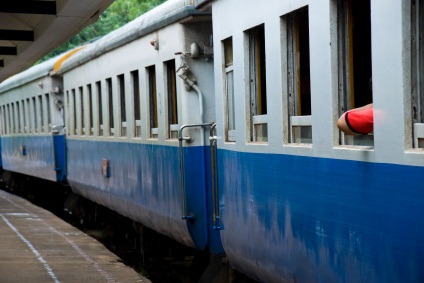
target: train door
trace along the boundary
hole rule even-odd
[[[46,123],[45,128],[45,132],[51,133],[53,141],[53,147],[54,169],[56,172],[56,178],[58,182],[64,181],[66,176],[66,148],[64,116],[63,100],[64,96],[62,90],[62,79],[53,77],[51,79],[51,91],[44,94],[44,105],[46,106],[46,110],[44,114]]]

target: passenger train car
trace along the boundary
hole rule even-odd
[[[5,81],[0,85],[1,98],[0,115],[1,119],[2,167],[6,170],[57,182],[64,181],[66,173],[64,123],[63,109],[62,80],[48,75],[60,58],[53,58]]]
[[[319,0],[256,1],[250,0],[189,1],[170,0],[145,15],[73,54],[41,64],[0,84],[1,149],[3,169],[69,184],[74,192],[114,210],[188,246],[207,250],[212,254],[224,254],[231,267],[260,282],[423,282],[424,272],[420,265],[424,260],[424,150],[424,92],[423,1]],[[350,136],[338,131],[337,120],[345,111],[373,102],[374,114],[374,131],[367,135]]]
[[[261,282],[422,282],[424,278],[420,265],[424,258],[424,222],[421,216],[424,212],[424,149],[423,42],[423,1],[328,0],[310,1],[233,1],[212,1],[213,15],[218,164],[221,234],[222,243],[227,257],[233,266]],[[344,111],[371,103],[374,108],[374,132],[365,136],[344,136],[335,123]]]
[[[219,231],[213,230],[207,217],[211,204],[208,183],[210,168],[207,132],[200,126],[191,126],[181,133],[192,142],[183,148],[178,138],[181,125],[201,125],[214,120],[213,62],[204,53],[211,49],[212,24],[210,14],[199,12],[184,1],[168,1],[158,8],[88,46],[65,61],[56,74],[63,78],[67,121],[67,180],[73,191],[135,220],[188,246],[204,249],[209,247],[220,250]],[[194,59],[196,51],[204,59]]]

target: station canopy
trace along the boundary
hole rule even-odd
[[[28,68],[44,56],[66,42],[85,27],[98,20],[100,14],[113,3],[114,0],[3,0],[0,5],[0,83],[9,77]]]

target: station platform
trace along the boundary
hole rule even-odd
[[[123,264],[120,259],[99,242],[51,213],[19,197],[0,190],[0,283],[45,282],[91,282],[127,282],[131,283],[140,282],[151,282],[150,280],[142,276],[131,268]]]

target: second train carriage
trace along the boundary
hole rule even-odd
[[[211,220],[208,216],[211,208],[210,181],[209,127],[214,118],[213,62],[210,57],[212,29],[210,14],[198,12],[188,1],[175,0],[167,2],[123,27],[98,40],[65,62],[57,74],[63,77],[65,92],[65,102],[67,121],[67,179],[73,191],[135,220],[186,245],[200,249],[210,248],[212,253],[222,252],[219,239],[219,232],[211,228]],[[180,132],[186,142],[190,135],[191,143],[182,143],[177,139]]]

